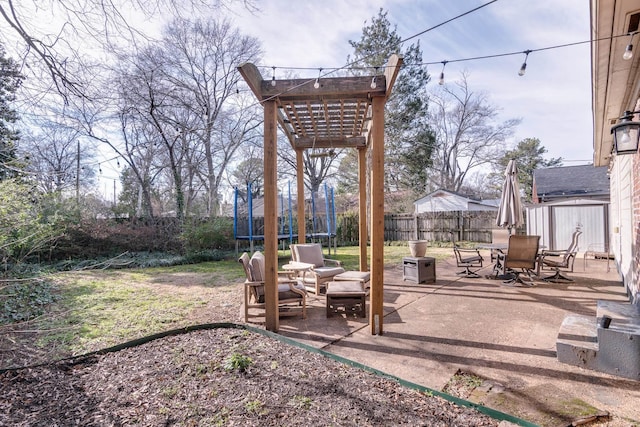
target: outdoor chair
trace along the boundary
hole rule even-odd
[[[508,246],[508,243],[510,234],[510,230],[506,228],[502,228],[498,229],[492,229],[492,245],[503,245]],[[492,263],[496,263],[499,254],[504,253],[503,249],[499,248],[491,248],[490,253]]]
[[[573,234],[570,246],[564,250],[543,250],[540,255],[539,258],[537,274],[540,275],[540,268],[549,267],[555,271],[555,274],[543,278],[542,280],[552,282],[562,281],[573,282],[573,279],[561,273],[560,269],[570,272],[573,272],[574,261],[577,253],[579,236],[582,234],[582,230],[576,229]]]
[[[501,277],[505,277],[509,276],[510,278],[504,281],[505,284],[514,284],[519,283],[521,284],[532,285],[533,279],[531,276],[532,272],[536,269],[536,265],[538,257],[539,244],[540,236],[534,235],[510,235],[507,252],[503,254],[499,254],[496,265]],[[528,283],[523,281],[521,277],[521,273],[526,273],[531,281]]]
[[[476,271],[472,271],[471,268],[479,269],[482,268],[484,259],[481,255],[478,249],[463,248],[458,245],[455,241],[453,234],[450,231],[454,252],[456,259],[457,267],[462,267],[465,269],[456,274],[462,275],[467,278],[478,278],[481,276]]]
[[[324,258],[322,251],[322,245],[317,243],[311,243],[309,244],[292,244],[291,249],[292,263],[303,264],[308,266],[307,271],[301,271],[299,277],[308,290],[314,292],[317,296],[321,293],[321,288],[326,287],[326,283],[332,281],[334,276],[346,272],[341,266],[341,261]]]
[[[265,262],[264,255],[257,250],[250,259],[246,252],[241,255],[238,261],[243,265],[246,277],[244,284],[244,319],[246,323],[250,317],[264,317],[265,301]],[[288,272],[278,272],[278,298],[279,316],[288,316],[301,314],[303,319],[306,318],[306,290],[302,283],[294,277]],[[249,313],[249,308],[259,308],[264,311],[260,314],[253,314]]]

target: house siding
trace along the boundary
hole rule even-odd
[[[611,176],[612,228],[612,251],[615,255],[617,267],[626,288],[632,301],[638,302],[638,290],[635,278],[637,266],[635,238],[638,211],[634,206],[634,194],[633,189],[636,178],[633,174],[633,155],[624,155],[614,158]]]
[[[628,288],[635,304],[640,304],[640,283],[638,283],[638,277],[640,277],[640,199],[640,154],[636,153],[633,158],[632,174],[633,178],[632,182],[633,192],[633,246],[632,250],[633,258],[633,276]]]

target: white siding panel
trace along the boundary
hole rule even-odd
[[[556,206],[552,207],[554,228],[554,233],[552,245],[554,249],[566,249],[571,243],[572,235],[576,227],[580,227],[582,232],[578,242],[578,251],[584,252],[590,245],[595,244],[602,245],[606,243],[607,239],[605,224],[606,214],[605,215],[606,205],[583,206],[577,205],[575,206]]]

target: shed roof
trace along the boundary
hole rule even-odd
[[[580,165],[578,166],[559,167],[540,169],[535,170],[533,176],[536,192],[539,198],[545,200],[562,197],[609,196],[610,192],[609,178],[607,173],[608,169],[606,166],[598,167],[591,165]]]
[[[414,202],[415,210],[417,213],[426,212],[442,212],[457,211],[480,210],[497,210],[499,203],[494,200],[482,200],[463,195],[458,193],[443,189],[439,189],[419,199]]]

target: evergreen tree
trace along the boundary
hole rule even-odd
[[[435,138],[427,121],[427,112],[428,94],[426,88],[430,78],[425,67],[419,66],[422,62],[422,53],[419,44],[412,44],[403,50],[400,37],[387,18],[387,13],[380,9],[378,15],[372,19],[370,24],[363,27],[361,39],[357,41],[348,41],[354,50],[353,56],[348,56],[348,62],[353,64],[358,73],[382,73],[390,56],[395,53],[403,55],[403,65],[386,105],[385,118],[385,155],[386,185],[388,191],[411,190],[420,196],[425,190],[428,169],[432,162],[431,158],[435,144]],[[368,67],[364,72],[357,67]]]
[[[533,174],[536,169],[551,167],[562,166],[562,158],[556,158],[546,159],[543,157],[547,150],[538,138],[525,138],[519,142],[517,146],[512,150],[506,151],[503,157],[499,159],[495,171],[491,174],[491,178],[496,188],[500,188],[504,179],[504,172],[510,159],[515,159],[518,169],[518,177],[521,190],[524,191],[526,200],[530,201],[532,197]]]
[[[5,56],[6,52],[3,45],[0,43],[0,180],[4,180],[8,178],[17,176],[17,172],[20,166],[16,154],[16,144],[19,139],[19,135],[18,131],[12,129],[10,126],[18,120],[17,112],[11,107],[11,103],[16,99],[16,92],[20,86],[23,78],[19,71],[19,67],[12,59]]]

